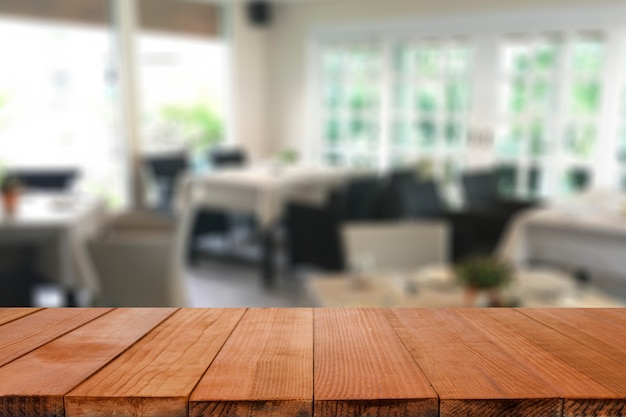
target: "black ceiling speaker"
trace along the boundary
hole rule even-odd
[[[250,23],[256,26],[267,26],[271,23],[272,15],[271,10],[271,6],[270,2],[266,1],[251,1],[247,3],[248,20],[249,18]]]

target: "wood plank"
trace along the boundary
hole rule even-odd
[[[315,417],[338,416],[437,416],[438,410],[437,396],[426,378],[398,338],[380,310],[372,309],[315,309],[314,314],[314,413]]]
[[[595,313],[591,310],[558,309],[530,309],[519,311],[525,315],[568,336],[576,341],[626,364],[626,322],[622,324],[603,318],[601,314]]]
[[[64,416],[64,395],[77,385],[126,349],[175,311],[175,309],[118,309],[96,319],[19,358],[0,368],[0,415],[18,417],[35,416]]]
[[[189,407],[191,417],[218,416],[302,416],[311,414],[313,391],[313,309],[252,309],[247,311],[243,318],[191,395]]]
[[[590,396],[586,398],[577,398],[565,399],[563,407],[563,416],[598,415],[620,415],[626,414],[626,364],[589,347],[569,336],[527,316],[531,312],[539,311],[543,309],[529,309],[520,311],[506,310],[500,311],[494,318],[510,327],[540,348],[573,367],[607,389],[607,394],[601,398],[594,398]],[[590,326],[589,322],[580,319],[577,325],[581,327]],[[586,414],[579,414],[583,409]],[[617,414],[615,414],[616,410],[622,410]],[[562,314],[566,311],[559,309]]]
[[[34,313],[41,310],[41,308],[2,308],[0,311],[0,325],[13,321],[20,318]]]
[[[112,415],[141,417],[145,416],[180,417],[188,415],[188,399],[193,389],[215,357],[245,312],[244,309],[186,309],[178,311],[107,366],[81,384],[66,396],[66,417],[107,417]]]
[[[440,397],[440,416],[493,416],[497,415],[518,416],[535,415],[561,417],[562,402],[557,391],[542,379],[539,373],[534,372],[516,359],[514,355],[492,343],[483,335],[477,332],[458,317],[454,310],[442,309],[433,310],[415,309],[405,310],[396,309],[384,311],[389,321]]]
[[[74,329],[110,311],[111,309],[60,309],[45,309],[23,317],[0,326],[0,341],[2,341],[2,348],[0,352],[0,367],[17,358]]]
[[[615,398],[616,393],[608,389],[553,353],[546,351],[535,344],[531,335],[519,332],[513,327],[508,326],[497,319],[497,317],[508,314],[506,311],[497,309],[469,309],[461,311],[457,310],[450,313],[457,316],[457,320],[470,331],[475,332],[480,335],[500,349],[508,352],[520,364],[541,376],[542,380],[554,387],[562,398],[569,399],[583,399],[594,398],[603,399]]]

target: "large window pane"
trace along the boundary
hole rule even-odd
[[[454,154],[464,146],[467,132],[467,117],[471,106],[470,87],[471,71],[473,66],[471,49],[462,40],[428,40],[421,42],[405,41],[396,43],[393,48],[394,68],[393,77],[395,81],[390,91],[394,105],[394,119],[391,125],[391,151],[389,165],[394,166],[398,165],[415,164],[418,158],[443,162],[434,165],[433,175],[440,179],[445,180],[455,176],[458,170],[449,168],[459,166],[458,156],[444,156]]]
[[[141,92],[142,135],[144,151],[149,153],[182,148],[201,155],[208,148],[225,139],[225,105],[227,93],[226,86],[226,54],[224,42],[209,38],[195,38],[176,35],[145,33],[141,34],[139,45]]]
[[[365,166],[376,165],[376,158],[363,152],[375,152],[381,141],[380,130],[380,115],[382,68],[382,52],[379,45],[370,43],[356,42],[348,44],[326,45],[323,49],[321,58],[322,66],[322,81],[323,95],[322,99],[323,129],[323,160],[336,165],[347,164],[357,166]],[[330,148],[334,152],[327,152]]]
[[[0,23],[0,108],[0,163],[9,168],[39,168],[70,167],[80,170],[81,180],[76,186],[83,191],[102,196],[111,206],[119,206],[124,203],[125,189],[124,180],[121,176],[120,164],[123,160],[117,108],[117,92],[109,29],[104,26],[88,26],[50,21],[20,21],[1,18]]]

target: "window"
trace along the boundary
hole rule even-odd
[[[120,172],[121,141],[117,134],[117,120],[115,108],[115,77],[111,77],[111,48],[109,30],[103,27],[91,27],[69,23],[37,22],[2,19],[0,23],[0,53],[2,57],[2,76],[0,80],[0,164],[13,169],[26,168],[77,167],[81,173],[80,190],[103,197],[112,207],[122,204],[124,186]]]
[[[207,148],[216,144],[224,139],[225,104],[227,95],[225,44],[222,40],[216,39],[146,32],[142,32],[139,38],[140,63],[139,71],[141,86],[141,107],[142,149],[147,153],[165,152],[175,150],[188,149],[197,154],[203,154]]]
[[[322,144],[323,159],[331,164],[381,168],[421,161],[434,168],[434,174],[443,177],[450,177],[452,171],[458,170],[466,134],[470,95],[469,77],[471,65],[471,53],[463,42],[434,40],[425,42],[400,41],[388,42],[358,42],[328,45],[322,48],[322,125],[324,126]]]
[[[459,169],[466,136],[468,113],[470,106],[470,85],[468,81],[471,67],[471,54],[469,48],[462,42],[429,41],[423,42],[402,41],[395,44],[393,48],[394,57],[392,94],[391,139],[388,165],[395,166],[419,161],[428,166],[435,177],[449,181]]]
[[[324,49],[322,60],[323,70],[323,97],[322,124],[324,128],[323,150],[325,160],[332,164],[371,167],[377,166],[380,140],[382,90],[381,92],[382,70],[382,53],[380,44],[361,42],[347,45],[334,45]]]
[[[462,24],[457,20],[393,26],[385,25],[359,33],[358,29],[334,32],[320,44],[322,100],[316,114],[321,114],[323,130],[315,138],[322,159],[333,164],[386,168],[416,164],[427,168],[443,184],[453,185],[461,170],[487,165],[498,168],[502,191],[512,197],[541,197],[567,195],[597,184],[605,185],[618,176],[614,165],[601,162],[609,154],[619,154],[626,189],[626,89],[620,111],[613,92],[620,87],[614,75],[618,50],[626,41],[626,22],[601,28],[589,24],[590,11],[577,14],[573,11],[570,23],[564,13],[545,14],[539,22],[536,14],[478,24],[470,18]],[[618,141],[613,140],[616,120],[620,120]],[[626,54],[621,61],[626,76]],[[369,41],[356,40],[369,35]],[[605,16],[616,14],[604,11]]]
[[[503,121],[497,138],[496,153],[501,164],[509,167],[515,173],[506,190],[510,194],[520,196],[558,194],[568,194],[581,189],[588,185],[593,168],[593,158],[598,135],[598,126],[601,114],[601,82],[604,66],[604,43],[601,35],[589,34],[577,34],[568,38],[565,34],[558,33],[533,37],[517,36],[506,39],[502,48],[504,85],[501,104]]]

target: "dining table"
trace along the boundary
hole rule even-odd
[[[0,309],[0,415],[20,417],[174,417],[243,416],[328,417],[334,416],[448,417],[534,416],[551,417],[622,416],[626,413],[626,309],[360,309],[272,308],[266,309],[76,308],[72,309]]]
[[[190,172],[179,179],[175,189],[175,205],[183,223],[184,239],[182,245],[189,241],[193,220],[198,212],[204,208],[222,210],[234,213],[243,213],[251,215],[257,220],[261,233],[262,243],[261,280],[266,287],[274,286],[276,272],[274,267],[275,247],[275,233],[288,202],[293,201],[305,202],[313,204],[322,204],[332,188],[338,186],[350,178],[370,173],[363,169],[301,164],[295,165],[273,164],[257,164],[243,167],[232,167],[212,170],[198,173]]]
[[[100,292],[100,284],[87,251],[87,240],[96,234],[103,223],[106,212],[103,201],[95,197],[77,193],[45,192],[27,192],[20,194],[16,211],[10,215],[0,208],[0,245],[29,245],[35,247],[37,254],[34,267],[38,274],[53,283],[61,285],[63,288],[76,291],[84,291],[87,296],[91,298]]]

